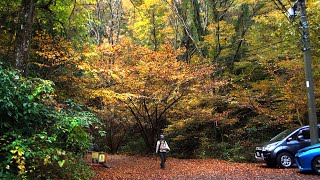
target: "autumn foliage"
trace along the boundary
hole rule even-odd
[[[131,125],[136,124],[136,129],[141,135],[145,144],[149,151],[153,151],[154,144],[161,131],[168,123],[168,112],[175,108],[178,102],[182,101],[187,95],[200,89],[199,83],[208,79],[213,68],[209,66],[199,64],[196,66],[177,61],[176,58],[180,51],[175,50],[168,44],[163,45],[159,51],[154,51],[147,48],[135,45],[124,39],[121,43],[111,46],[100,46],[97,50],[98,58],[90,64],[84,64],[80,66],[84,71],[88,71],[93,76],[95,81],[90,81],[85,87],[87,95],[89,106],[103,114],[103,108],[106,112],[113,115],[102,118],[107,122],[115,124],[119,124],[120,120],[124,124]],[[114,117],[121,117],[121,114],[130,114],[132,118],[120,119]],[[94,105],[89,103],[95,101]]]
[[[42,178],[50,174],[52,178],[68,179],[91,176],[90,172],[79,156],[94,146],[109,153],[150,154],[154,152],[155,143],[161,133],[165,134],[172,149],[171,156],[182,158],[215,158],[238,162],[254,160],[253,152],[256,145],[268,140],[280,132],[290,127],[308,124],[308,112],[304,73],[304,67],[299,18],[288,20],[282,10],[293,6],[293,1],[236,0],[232,1],[190,0],[83,0],[79,1],[25,0],[0,0],[0,7],[0,94],[0,159],[7,159],[0,162],[0,178],[11,179],[15,176],[23,178]],[[315,87],[320,82],[319,59],[320,55],[319,32],[319,1],[311,0],[307,2]],[[315,88],[316,102],[318,97],[320,88]]]

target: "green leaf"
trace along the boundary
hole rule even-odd
[[[29,95],[27,96],[29,100],[32,100],[34,96],[33,95]]]
[[[63,167],[63,166],[65,162],[65,160],[61,160],[63,161],[58,161],[59,166],[62,167]]]

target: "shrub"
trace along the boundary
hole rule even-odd
[[[130,136],[132,137],[128,137],[126,142],[127,142],[126,144],[122,146],[119,150],[120,153],[131,154],[146,154],[148,153],[148,149],[142,137],[134,136]]]
[[[98,123],[98,119],[91,113],[85,110],[80,106],[70,101],[63,104],[55,101],[53,83],[49,81],[37,78],[23,78],[18,72],[0,67],[0,105],[0,179],[28,179],[39,178],[54,179],[58,178],[67,179],[89,179],[92,174],[90,168],[85,165],[82,161],[81,155],[89,148],[91,138],[86,129],[94,123]]]
[[[242,162],[251,160],[252,153],[250,151],[248,152],[245,146],[239,143],[237,143],[233,145],[229,143],[225,142],[216,142],[211,140],[207,138],[202,138],[200,147],[198,148],[196,152],[196,156],[199,158],[209,158],[207,157],[214,158],[223,159],[225,160],[237,162]],[[248,153],[243,153],[246,152]]]

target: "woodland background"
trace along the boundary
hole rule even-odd
[[[161,133],[165,134],[172,150],[171,156],[182,158],[218,158],[233,161],[253,161],[254,146],[269,139],[286,128],[308,124],[304,67],[299,17],[290,21],[284,11],[294,4],[288,0],[183,0],[0,0],[0,172],[0,178],[61,178],[65,179],[88,178],[92,177],[92,170],[80,159],[93,143],[99,145],[100,150],[111,153],[150,154],[154,152],[155,142]],[[320,56],[320,3],[315,0],[306,0],[310,36],[316,99],[319,108]]]

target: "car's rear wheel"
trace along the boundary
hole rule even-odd
[[[284,153],[280,153],[277,157],[276,160],[277,158],[277,165],[281,168],[288,168],[292,166],[294,162],[294,160],[291,154],[286,152],[282,152]]]
[[[320,175],[320,156],[316,157],[312,162],[312,168],[315,173],[319,175]]]

